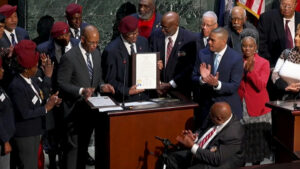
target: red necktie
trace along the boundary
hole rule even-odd
[[[198,144],[201,149],[203,146],[209,139],[214,133],[216,131],[216,127],[215,127],[202,139],[204,140],[200,140],[202,141]]]
[[[293,41],[292,36],[290,30],[288,26],[288,24],[290,20],[286,20],[285,26],[285,30],[286,42],[286,48],[290,48],[289,49],[293,48]]]
[[[173,46],[173,42],[171,37],[169,37],[168,40],[169,40],[167,46],[167,52],[166,59],[165,63],[167,64],[172,50]]]

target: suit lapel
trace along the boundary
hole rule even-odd
[[[90,82],[89,84],[91,84],[90,78],[89,79],[89,74],[88,70],[87,65],[84,59],[81,51],[79,47],[80,46],[74,47],[76,51],[75,50],[76,54],[75,56],[79,63],[80,64],[79,67],[83,69],[81,70],[84,71],[86,75],[85,77],[88,82]]]
[[[278,39],[283,39],[280,42],[281,45],[284,49],[285,47],[285,33],[283,20],[283,16],[281,15],[279,11],[278,10],[278,14],[280,19],[276,20],[275,21],[274,29],[276,30],[277,36],[278,37],[280,38]],[[296,24],[295,25],[296,27]]]

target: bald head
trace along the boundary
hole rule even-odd
[[[167,13],[163,15],[161,22],[162,29],[163,33],[167,36],[172,36],[177,31],[179,24],[179,15],[175,12],[174,12],[170,11],[172,12],[167,12]]]
[[[231,14],[231,19],[232,27],[239,33],[241,33],[243,30],[243,26],[247,19],[246,14],[246,13],[245,9],[239,6],[236,6],[232,9]]]
[[[213,104],[210,110],[210,116],[213,122],[217,125],[223,124],[225,122],[231,117],[232,112],[229,104],[225,102],[215,102],[217,103]]]
[[[96,48],[99,42],[100,37],[98,29],[94,26],[93,25],[89,25],[85,27],[82,32],[81,41],[83,47],[88,53],[93,52]]]

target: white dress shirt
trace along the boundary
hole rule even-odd
[[[292,18],[289,19],[283,18],[284,29],[285,28],[286,22],[286,20],[291,20],[288,22],[288,26],[290,30],[293,41],[293,47],[295,44],[294,45],[295,32],[295,13]]]
[[[129,43],[129,42],[125,40],[125,37],[124,39],[122,35],[121,34],[121,38],[126,48],[129,55],[131,55],[131,48],[130,48],[132,44],[135,52],[136,53],[137,53],[136,44],[137,43]]]
[[[13,32],[16,44],[18,43],[18,42],[17,38],[16,33],[14,28],[12,32],[7,31],[9,30],[4,29],[4,32],[8,38],[11,44],[12,44],[11,32],[12,34]]]

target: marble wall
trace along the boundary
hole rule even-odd
[[[66,6],[70,3],[77,3],[83,5],[83,20],[98,27],[100,31],[101,39],[101,49],[111,40],[113,34],[113,30],[114,24],[116,20],[117,14],[127,13],[135,10],[134,8],[129,11],[119,7],[124,6],[133,5],[137,6],[138,0],[69,0],[26,0],[26,7],[27,11],[26,18],[26,27],[32,39],[37,36],[36,29],[36,24],[39,18],[44,15],[49,15],[54,17],[56,21],[61,21],[65,20],[64,13]],[[216,2],[219,0],[156,0],[157,6],[157,10],[162,14],[166,12],[171,10],[179,13],[181,17],[181,26],[186,28],[195,32],[199,32],[200,28],[201,16],[204,11],[211,10],[217,10]],[[267,8],[270,8],[270,4],[275,0],[267,0],[266,4]],[[25,0],[19,0],[20,2]]]

